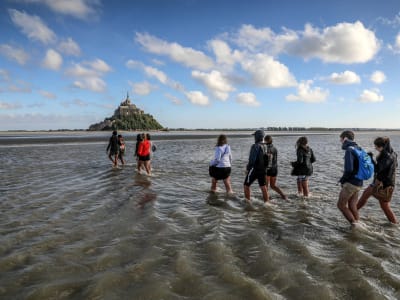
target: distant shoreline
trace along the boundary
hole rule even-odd
[[[0,145],[5,146],[33,144],[75,143],[102,142],[107,143],[111,133],[110,131],[74,131],[0,131]],[[151,139],[155,141],[166,140],[178,140],[201,139],[214,139],[220,134],[225,134],[230,138],[249,138],[255,130],[247,130],[196,130],[174,131],[145,131],[150,133]],[[342,130],[332,131],[271,131],[265,130],[266,134],[274,136],[288,136],[311,135],[328,135],[337,134]],[[136,141],[136,136],[143,131],[120,131],[127,142],[131,142]],[[384,132],[399,132],[399,130],[360,130],[359,133]]]

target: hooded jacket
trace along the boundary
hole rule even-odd
[[[382,182],[384,188],[388,186],[395,186],[395,180],[397,164],[397,154],[393,150],[389,144],[383,150],[377,157],[375,167],[375,179],[376,179]]]
[[[343,174],[340,180],[338,181],[342,184],[347,183],[347,182],[353,185],[358,186],[362,186],[363,184],[363,180],[358,179],[354,176],[358,173],[359,164],[358,160],[356,156],[353,152],[351,148],[352,147],[358,147],[357,143],[351,140],[345,140],[342,145],[342,149],[345,150],[344,161],[344,169]]]

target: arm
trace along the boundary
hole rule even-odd
[[[222,155],[222,151],[221,151],[220,147],[215,147],[214,158],[210,163],[211,166],[214,166],[218,165],[221,159]]]
[[[249,159],[247,167],[248,172],[250,170],[254,167],[254,166],[257,159],[259,147],[257,147],[257,144],[253,144],[250,150]]]

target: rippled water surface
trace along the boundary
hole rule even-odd
[[[220,182],[218,195],[209,194],[208,161],[212,158],[215,139],[192,139],[156,140],[158,148],[153,158],[153,177],[136,174],[132,152],[134,141],[128,140],[127,166],[114,170],[104,151],[108,142],[91,142],[5,145],[0,147],[0,299],[400,299],[400,232],[398,227],[388,223],[376,200],[371,198],[360,214],[365,227],[352,229],[336,207],[339,188],[336,183],[341,174],[343,155],[337,134],[307,136],[317,159],[310,182],[311,198],[305,199],[296,196],[296,180],[290,176],[290,161],[295,158],[295,136],[274,136],[274,143],[279,152],[279,167],[278,184],[289,195],[289,201],[284,201],[271,191],[273,205],[264,207],[258,185],[252,184],[253,211],[243,205],[244,170],[252,140],[251,136],[228,138],[233,152],[232,182],[236,195],[227,197]],[[379,133],[358,133],[357,140],[366,150],[372,150],[372,141]],[[398,184],[392,202],[394,213],[400,218]],[[390,133],[394,148],[400,152],[400,134]]]

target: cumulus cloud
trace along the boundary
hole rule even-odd
[[[197,71],[192,71],[192,77],[204,85],[211,93],[215,98],[225,101],[229,97],[229,93],[235,90],[233,86],[230,84],[229,80],[224,77],[219,71],[213,70],[212,72],[208,73]]]
[[[81,79],[74,82],[73,86],[77,88],[90,90],[96,92],[104,92],[106,89],[106,83],[101,78],[95,77],[88,77],[86,78],[81,78]]]
[[[386,81],[386,77],[384,73],[381,71],[376,71],[371,74],[370,80],[376,84],[381,84]]]
[[[64,40],[59,44],[58,49],[61,52],[67,55],[75,56],[79,56],[81,54],[81,50],[79,46],[72,38],[67,38],[69,39]]]
[[[355,73],[347,70],[341,73],[332,73],[330,76],[330,82],[337,84],[353,84],[360,83],[361,81],[360,77]]]
[[[23,49],[19,48],[13,47],[7,44],[3,44],[1,45],[0,46],[0,54],[1,54],[6,57],[10,60],[16,61],[17,63],[24,66],[29,59],[29,56]]]
[[[132,88],[133,93],[137,94],[138,95],[142,95],[142,96],[150,94],[153,90],[157,89],[157,87],[153,85],[146,81],[142,82],[136,83],[129,82],[129,83]]]
[[[48,44],[54,42],[56,39],[56,34],[42,21],[40,17],[36,16],[32,16],[24,12],[19,11],[14,9],[9,9],[9,13],[12,20],[15,25],[20,28],[21,31],[30,39],[38,41],[44,44]]]
[[[135,40],[147,51],[154,54],[167,56],[172,60],[179,63],[183,64],[184,66],[191,67],[202,70],[207,70],[213,67],[213,62],[211,58],[210,58],[202,52],[188,47],[184,47],[176,43],[171,43],[150,35],[148,34],[136,33],[136,37]]]
[[[365,89],[362,93],[358,98],[358,101],[365,103],[370,103],[383,102],[384,100],[384,96],[379,93],[381,92],[377,89],[369,90]]]
[[[182,105],[182,101],[177,97],[170,94],[165,94],[165,97],[170,100],[173,104],[180,105]]]
[[[252,78],[253,84],[260,87],[273,88],[289,87],[296,85],[296,80],[287,67],[283,64],[275,60],[270,56],[262,54],[258,54],[252,57],[249,57],[241,62],[242,68],[250,74]]]
[[[46,55],[44,59],[42,64],[45,68],[53,70],[58,70],[61,68],[63,61],[62,56],[56,51],[52,49],[48,49],[50,50],[47,50]]]
[[[286,100],[291,101],[298,101],[310,103],[317,103],[324,102],[329,95],[329,91],[321,89],[320,87],[315,87],[314,90],[311,86],[313,83],[312,79],[307,81],[303,81],[298,85],[297,90],[297,95],[291,94],[287,96],[286,95]]]
[[[78,79],[73,84],[73,86],[79,88],[83,89],[87,89],[96,92],[102,92],[106,90],[106,84],[101,77],[107,73],[112,71],[112,69],[107,63],[100,59],[97,59],[92,61],[85,61],[80,64],[75,64],[71,67],[66,70],[65,74],[68,76],[74,77]]]
[[[154,77],[155,78],[159,81],[164,84],[167,84],[168,79],[167,75],[163,72],[153,67],[147,66],[145,66],[144,69],[145,73],[150,77]]]
[[[236,62],[241,60],[242,56],[242,55],[239,51],[235,50],[233,51],[228,44],[224,41],[215,39],[215,40],[210,41],[209,44],[215,55],[217,63],[223,66],[233,66]]]
[[[353,63],[364,63],[371,60],[380,49],[380,42],[376,37],[374,32],[364,27],[363,23],[358,21],[354,23],[340,23],[334,26],[325,28],[322,30],[315,28],[308,24],[305,27],[304,31],[299,34],[297,39],[289,42],[285,46],[285,51],[290,54],[302,56],[307,59],[318,58],[325,62],[350,64]]]
[[[192,104],[201,106],[205,106],[209,105],[209,101],[208,97],[204,95],[201,91],[188,91],[190,92],[186,92],[185,94],[187,98]]]
[[[46,6],[56,13],[72,16],[76,18],[85,20],[89,17],[93,17],[97,15],[100,7],[100,0],[19,0],[26,3],[33,3],[42,4]]]
[[[261,104],[258,100],[257,102],[256,96],[252,93],[239,93],[236,98],[236,102],[244,105],[249,106],[257,107],[261,105]]]

